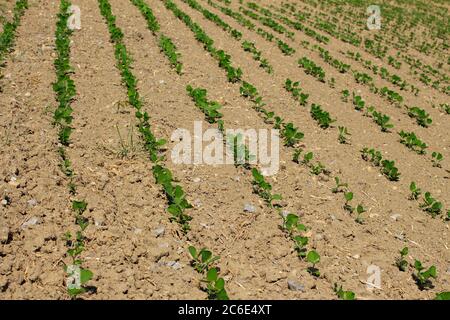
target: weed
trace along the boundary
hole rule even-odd
[[[344,144],[348,143],[347,139],[349,139],[346,137],[351,135],[348,131],[346,127],[340,126],[338,126],[339,132],[338,139],[339,143]]]

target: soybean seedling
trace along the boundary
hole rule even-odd
[[[293,162],[297,163],[297,165],[300,161],[300,156],[303,151],[303,149],[299,148],[297,149],[295,149],[293,155]]]
[[[443,155],[441,153],[437,152],[433,152],[432,155],[432,159],[433,167],[436,167],[441,168],[441,162],[443,159]]]
[[[344,205],[344,209],[350,213],[353,213],[354,209],[350,204],[350,202],[353,198],[353,192],[345,192],[344,195],[344,197],[346,201]]]
[[[424,196],[424,203],[420,205],[423,209],[423,210],[431,214],[433,218],[437,215],[441,214],[442,207],[442,203],[433,198],[430,192],[426,192]]]
[[[295,250],[296,250],[299,257],[300,258],[302,259],[306,257],[307,253],[306,245],[307,245],[309,240],[308,237],[297,235],[298,236],[294,236],[293,239],[295,243]]]
[[[301,232],[302,231],[306,231],[306,226],[303,224],[299,222],[299,217],[294,214],[290,213],[285,216],[281,215],[283,219],[283,227],[282,225],[283,230],[287,231],[290,235],[293,235],[295,231]]]
[[[415,182],[411,182],[410,187],[409,187],[411,192],[410,199],[413,200],[417,200],[421,193],[421,189],[417,187],[416,183]]]
[[[437,277],[437,273],[436,268],[434,265],[429,268],[426,271],[422,264],[420,260],[415,260],[414,266],[416,270],[416,272],[413,276],[420,290],[428,289],[434,287],[431,279],[436,279]]]
[[[447,215],[445,219],[446,221],[450,221],[450,210],[448,210],[447,213]]]
[[[348,184],[346,183],[341,183],[339,177],[335,177],[335,184],[336,184],[334,188],[332,188],[332,192],[335,193],[343,192],[346,191],[341,188],[348,188]]]
[[[255,193],[265,200],[269,207],[273,207],[273,201],[276,200],[282,200],[282,196],[279,194],[271,194],[272,186],[270,183],[266,182],[263,175],[255,168],[252,169],[252,174],[254,179],[253,184],[253,188]]]
[[[208,299],[213,300],[229,300],[229,299],[228,295],[225,289],[225,282],[223,278],[219,278],[218,273],[218,269],[216,268],[212,268],[207,271],[206,279],[202,280],[202,281],[206,283],[206,291],[208,295]]]
[[[384,132],[388,132],[390,128],[393,128],[394,126],[393,124],[389,123],[390,119],[390,117],[386,115],[381,113],[382,112],[373,111],[372,116],[373,114],[373,120],[381,127],[381,131]]]
[[[399,270],[404,272],[406,271],[408,266],[408,262],[405,259],[409,251],[408,247],[404,247],[400,252],[400,258],[399,256],[396,260],[396,265],[399,269]]]
[[[354,292],[350,291],[345,291],[342,289],[342,285],[338,286],[336,282],[334,285],[334,290],[337,295],[339,299],[344,300],[355,300],[356,298],[356,296]]]
[[[365,208],[360,204],[356,207],[357,216],[355,220],[357,223],[362,224],[364,223],[364,220],[362,216],[361,215],[365,212],[366,212]]]
[[[344,102],[348,102],[348,98],[350,94],[349,91],[350,90],[344,90],[343,89],[342,94],[341,100]]]
[[[318,277],[320,276],[320,272],[318,268],[314,267],[316,266],[316,264],[320,262],[320,256],[316,251],[312,250],[307,254],[307,261],[313,265],[309,267],[308,267],[307,271],[312,275],[316,277]]]
[[[450,292],[441,292],[443,293],[436,294],[435,300],[446,300],[446,301],[450,300]]]
[[[305,154],[302,162],[304,163],[302,164],[309,165],[314,156],[313,152],[309,152]]]
[[[324,173],[326,174],[330,172],[328,171],[327,171],[324,165],[320,162],[319,162],[315,165],[311,164],[311,173],[315,175],[321,175],[319,174]]]
[[[197,272],[202,273],[207,270],[208,270],[211,265],[217,260],[219,259],[219,256],[213,256],[211,251],[208,250],[204,248],[199,251],[194,247],[191,245],[188,249],[193,259],[191,262],[192,265]]]
[[[346,137],[351,135],[348,131],[346,127],[340,126],[338,126],[339,132],[338,141],[342,144],[346,144],[348,142]]]

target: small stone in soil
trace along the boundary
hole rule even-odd
[[[254,213],[256,210],[255,206],[254,206],[251,204],[245,204],[244,207],[244,212]]]
[[[165,231],[165,227],[161,226],[153,230],[153,234],[155,237],[159,237],[163,235],[164,235]]]
[[[287,281],[288,287],[289,289],[293,291],[297,291],[304,292],[305,290],[305,286],[293,280],[289,280]]]
[[[28,228],[37,224],[41,221],[40,220],[38,217],[33,216],[21,225],[21,228],[24,229]]]

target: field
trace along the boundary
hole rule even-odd
[[[288,0],[21,0],[0,2],[0,299],[450,299],[450,57],[449,53],[450,7],[449,1]],[[195,122],[220,134],[227,129],[279,130],[279,171],[266,177],[261,166],[252,162],[247,145],[236,143],[231,151],[235,161],[240,154],[243,161],[232,164],[176,163],[171,155],[179,140],[172,135],[179,127],[193,132]],[[381,9],[381,30],[368,30],[366,8],[378,4]],[[80,9],[81,28],[72,30],[71,4]],[[230,137],[220,142],[229,147]]]

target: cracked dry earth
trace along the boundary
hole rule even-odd
[[[430,115],[434,122],[429,128],[419,127],[403,108],[395,108],[364,85],[356,82],[350,73],[341,73],[321,59],[319,53],[300,44],[303,39],[315,43],[301,31],[292,29],[295,39],[276,34],[297,51],[291,56],[283,55],[276,44],[262,37],[255,30],[274,31],[255,20],[256,29],[250,31],[218,8],[223,6],[239,13],[240,1],[196,1],[243,35],[238,41],[183,0],[172,1],[207,33],[216,48],[225,50],[234,64],[242,69],[243,79],[256,87],[271,111],[297,127],[305,134],[299,147],[314,152],[315,160],[324,164],[331,174],[313,175],[309,167],[292,162],[293,148],[280,145],[280,171],[267,179],[276,193],[282,194],[281,209],[297,214],[307,227],[308,247],[320,253],[320,278],[307,273],[308,261],[299,258],[291,240],[283,230],[281,216],[253,192],[251,171],[231,165],[198,165],[176,164],[170,159],[170,152],[177,142],[169,138],[178,127],[193,131],[194,121],[202,121],[203,129],[216,128],[216,124],[209,123],[186,92],[186,85],[207,89],[209,99],[221,103],[225,128],[271,129],[272,125],[261,118],[251,102],[239,93],[240,83],[229,83],[225,72],[197,40],[191,30],[158,0],[146,0],[160,26],[160,32],[170,38],[177,47],[183,67],[182,75],[176,73],[158,46],[158,36],[149,30],[147,22],[137,7],[130,0],[109,0],[117,25],[124,34],[123,42],[132,58],[132,69],[155,135],[168,140],[165,164],[183,187],[193,208],[189,209],[191,231],[184,235],[177,223],[169,221],[167,198],[153,176],[151,162],[141,140],[134,111],[127,103],[127,91],[122,82],[108,28],[100,11],[98,0],[72,0],[81,10],[81,29],[71,33],[70,61],[77,94],[72,103],[73,129],[66,151],[75,173],[76,197],[68,191],[67,179],[60,167],[58,129],[53,124],[53,112],[57,105],[52,85],[55,81],[55,34],[60,2],[55,0],[30,0],[16,34],[14,46],[0,72],[0,198],[0,299],[68,299],[64,263],[68,262],[64,233],[77,231],[71,204],[71,200],[84,199],[88,204],[85,249],[82,254],[83,265],[95,274],[89,284],[96,289],[82,295],[82,299],[207,299],[207,294],[199,288],[202,276],[191,267],[188,247],[207,248],[221,257],[216,263],[231,299],[338,299],[332,287],[337,283],[354,292],[358,299],[431,299],[450,288],[449,223],[443,218],[450,206],[450,116],[431,104],[448,102],[448,95],[421,84],[410,73],[405,63],[398,71],[381,60],[376,61],[422,89],[417,97],[411,91],[401,91],[405,104],[422,106]],[[300,82],[310,101],[323,107],[337,120],[328,130],[320,129],[305,107],[301,107],[283,87],[287,78]],[[346,88],[359,93],[380,111],[390,115],[394,128],[389,133],[381,132],[377,124],[341,100],[341,91]],[[426,266],[435,265],[439,273],[430,290],[420,290],[413,278],[414,267],[402,273],[395,264],[401,249],[406,246],[410,248],[406,258],[412,265],[417,258]],[[380,149],[386,158],[394,160],[401,174],[399,182],[390,181],[375,167],[361,158],[360,150],[365,147]],[[366,209],[363,224],[355,222],[355,215],[344,210],[343,193],[331,193],[336,175],[347,183],[356,196],[352,204],[362,203]],[[443,203],[442,215],[434,218],[419,207],[422,200],[408,200],[411,180]],[[333,56],[359,70],[365,70],[362,65],[342,53],[347,50],[359,51],[363,58],[375,60],[371,54],[331,37],[329,44],[320,44]],[[401,145],[397,134],[400,130],[413,131],[430,145],[428,155],[420,155]],[[304,73],[297,62],[303,55],[314,61],[337,83],[333,87]],[[273,74],[267,74],[241,45],[243,40],[251,40],[273,67]],[[367,290],[368,268],[374,265],[381,269],[381,287]],[[345,126],[351,134],[348,144],[338,143],[338,126]],[[444,157],[440,168],[431,164],[431,150],[440,151]],[[256,2],[266,8],[281,7],[281,0]],[[387,80],[373,76],[376,87],[393,86]],[[319,10],[301,1],[291,1],[314,14]],[[432,64],[434,59],[409,48],[410,53]],[[13,3],[7,0],[4,11],[12,10]]]

